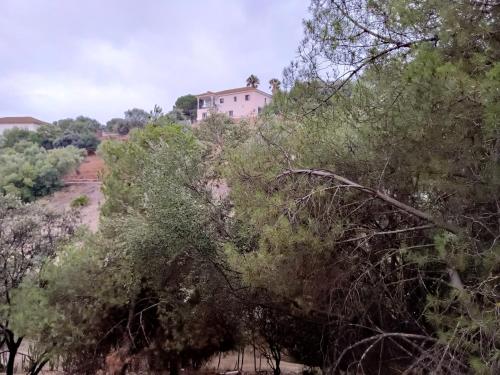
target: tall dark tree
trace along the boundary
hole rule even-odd
[[[252,74],[247,78],[246,82],[246,86],[248,87],[257,88],[260,83],[260,81],[258,77],[253,74]]]
[[[194,120],[196,119],[197,103],[197,99],[194,95],[188,94],[177,98],[175,103],[174,110],[180,111],[183,115],[189,119]]]
[[[500,227],[498,216],[500,155],[498,126],[500,77],[499,8],[496,2],[374,1],[312,0],[312,18],[305,22],[305,36],[298,58],[286,72],[287,85],[296,88],[294,93],[284,93],[283,112],[275,118],[266,118],[251,139],[241,144],[229,159],[227,177],[236,220],[248,223],[244,232],[252,240],[250,249],[234,244],[234,263],[250,288],[270,290],[293,306],[293,310],[327,327],[316,339],[316,348],[324,354],[322,366],[332,372],[388,373],[393,372],[496,373],[500,368],[495,349],[500,343],[497,302],[500,263],[497,256]]]
[[[269,87],[271,90],[273,94],[274,94],[279,91],[281,86],[281,82],[280,80],[276,78],[272,78],[269,82]]]

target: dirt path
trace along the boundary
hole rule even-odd
[[[80,196],[87,196],[89,200],[89,204],[83,207],[77,208],[81,219],[82,224],[87,226],[93,232],[97,231],[99,219],[99,210],[104,198],[100,189],[101,185],[100,179],[105,168],[103,159],[99,155],[93,154],[87,156],[74,172],[64,176],[63,181],[67,185],[60,190],[47,197],[40,199],[39,203],[44,204],[53,209],[59,212],[63,212],[67,210],[74,210],[71,206],[71,202],[76,198]]]
[[[83,194],[89,198],[89,204],[78,209],[82,224],[88,226],[91,231],[95,232],[98,228],[100,207],[104,199],[101,189],[101,182],[93,182],[91,183],[71,184],[52,194],[39,200],[39,203],[51,208],[59,212],[63,212],[67,210],[74,210],[70,205],[73,200]]]
[[[63,180],[66,182],[91,181],[99,181],[105,169],[104,161],[99,155],[93,154],[85,157],[85,158],[75,171],[65,176]]]

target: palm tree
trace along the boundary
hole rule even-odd
[[[253,74],[252,74],[246,79],[247,87],[257,88],[260,83],[260,81],[258,77]]]
[[[272,78],[269,82],[269,87],[272,91],[273,94],[278,91],[279,91],[281,83],[279,79],[275,78]]]

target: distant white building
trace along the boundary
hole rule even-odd
[[[31,131],[35,131],[41,125],[47,124],[47,123],[32,117],[0,117],[0,136],[4,131],[15,128],[23,129]]]

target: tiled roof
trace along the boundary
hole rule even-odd
[[[0,117],[0,125],[13,124],[35,124],[40,125],[47,124],[47,123],[32,117],[26,116],[24,117]]]
[[[251,92],[255,91],[267,96],[271,97],[271,95],[263,91],[256,88],[250,87],[241,87],[239,88],[229,89],[216,92],[208,91],[205,93],[197,95],[195,96],[200,97],[210,95],[220,96],[225,95],[236,93],[245,92]]]

